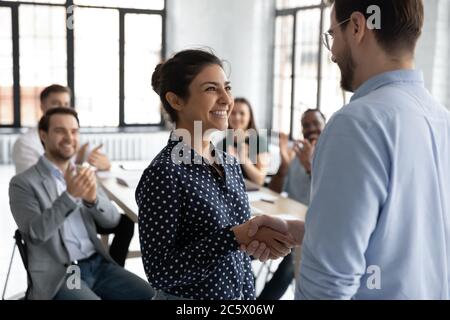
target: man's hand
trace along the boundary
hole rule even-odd
[[[280,156],[281,162],[280,166],[287,169],[292,161],[295,157],[295,153],[294,150],[293,150],[288,147],[289,137],[288,135],[284,133],[280,133],[279,138],[279,142]]]
[[[88,163],[96,168],[101,171],[106,171],[110,170],[111,166],[111,164],[106,154],[102,153],[100,150],[103,146],[103,144],[100,144],[100,145],[94,148],[90,154],[88,158]]]
[[[284,235],[272,229],[265,227],[261,227],[253,238],[255,240],[265,244],[270,250],[269,259],[277,259],[281,257],[285,257],[287,255],[291,253],[291,248],[295,246],[294,240],[288,235]]]
[[[295,246],[295,241],[291,235],[287,235],[266,227],[260,226],[256,231],[250,231],[251,219],[245,223],[234,227],[231,229],[234,233],[239,244],[246,246],[253,240],[255,240],[259,243],[264,243],[255,251],[260,255],[268,256],[266,258],[276,259],[285,256],[290,253],[292,247]]]
[[[91,203],[95,202],[96,198],[96,180],[95,173],[92,169],[88,168],[80,168],[77,174],[73,175],[74,168],[70,165],[69,165],[65,173],[66,190],[69,194],[75,198],[81,198],[87,202]]]
[[[96,178],[95,171],[91,169],[88,173],[89,183],[86,188],[86,190],[83,196],[82,197],[83,200],[89,203],[95,203],[95,202],[97,198],[97,182]]]
[[[291,236],[296,246],[301,245],[304,234],[304,222],[300,220],[285,220],[271,216],[263,215],[254,218],[248,221],[249,225],[248,234],[250,236],[254,235],[261,227],[265,226]],[[250,255],[263,262],[267,260],[270,256],[267,251],[267,247],[265,243],[257,240],[253,240],[247,245],[241,243],[240,249]]]
[[[85,160],[89,143],[86,143],[82,145],[77,152],[77,154],[75,160],[75,164],[80,165],[82,165]]]
[[[298,143],[294,146],[294,150],[297,157],[301,163],[307,173],[311,173],[312,164],[312,160],[315,148],[316,141],[310,142],[307,140],[303,140],[305,141],[300,141],[299,145]],[[304,147],[300,147],[301,143]]]

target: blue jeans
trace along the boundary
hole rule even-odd
[[[66,278],[62,286],[54,298],[56,300],[98,300],[102,299],[111,300],[150,300],[154,297],[155,293],[154,289],[144,280],[132,273],[119,266],[108,261],[98,254],[94,254],[93,256],[85,260],[81,261],[78,265],[81,275],[80,288],[73,289],[67,286],[70,282],[68,278],[74,275],[69,274]]]

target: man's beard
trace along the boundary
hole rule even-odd
[[[341,88],[346,91],[353,92],[353,88],[352,84],[354,79],[354,75],[356,66],[350,50],[348,46],[347,46],[346,50],[342,56],[338,65],[340,69],[341,73]]]
[[[50,149],[49,152],[51,156],[54,160],[61,161],[67,161],[71,159],[74,155],[74,153],[69,155],[65,155],[64,153],[59,150],[55,148],[56,149]]]

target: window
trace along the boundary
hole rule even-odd
[[[79,114],[83,126],[107,127],[142,125],[160,125],[162,121],[159,98],[151,88],[151,75],[156,65],[164,56],[164,41],[165,0],[144,1],[140,0],[66,0],[0,1],[0,126],[35,126],[40,116],[39,95],[43,88],[54,83],[70,86],[73,92],[74,105]]]
[[[328,29],[330,10],[325,0],[277,0],[277,10],[274,54],[273,105],[272,130],[278,132],[288,132],[291,137],[296,139],[301,138],[301,117],[304,111],[309,108],[319,108],[328,118],[342,106],[345,98],[340,87],[340,73],[338,67],[330,61],[331,56],[327,49],[322,46],[321,33]]]
[[[79,5],[96,6],[124,8],[143,9],[160,10],[164,9],[164,0],[75,0],[73,4]]]
[[[76,8],[74,14],[75,70],[75,96],[76,108],[79,114],[80,122],[83,126],[119,126],[119,12],[115,10],[105,9]]]
[[[292,80],[292,74],[293,32],[292,32],[294,20],[292,16],[281,16],[276,19],[275,59],[274,84],[274,105],[272,129],[278,132],[290,127],[291,110]]]
[[[161,16],[142,14],[125,14],[125,21],[125,124],[161,123],[160,101],[159,97],[151,88],[151,75],[156,65],[161,62],[162,26]],[[153,42],[144,41],[151,38]]]
[[[65,7],[24,5],[19,6],[19,38],[20,56],[21,120],[22,126],[35,126],[41,115],[39,97],[40,92],[47,86],[51,84],[56,83],[63,85],[67,85],[67,65],[65,15]]]
[[[13,71],[12,48],[12,30],[11,9],[6,7],[0,7],[0,125],[12,125],[14,120],[13,115]]]
[[[29,0],[25,2],[32,3],[36,3],[53,4],[63,4],[67,1],[63,0]],[[20,2],[24,0],[10,0],[8,1],[15,2]]]
[[[301,7],[317,5],[321,5],[321,0],[277,0],[277,9],[283,9]]]

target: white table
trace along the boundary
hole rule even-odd
[[[143,170],[124,170],[115,165],[113,170],[109,174],[99,178],[100,183],[110,199],[114,201],[133,221],[137,222],[138,211],[138,207],[135,200],[135,190],[138,180],[141,175]],[[249,192],[249,197],[253,215],[262,214],[278,215],[283,218],[299,219],[304,220],[307,210],[307,206],[291,199],[283,197],[279,194],[263,187],[258,191],[253,191]],[[128,186],[119,183],[117,178],[121,179],[125,182],[130,182],[135,185]]]
[[[113,164],[111,172],[105,173],[99,173],[99,182],[110,199],[114,201],[123,210],[126,215],[136,223],[138,220],[138,207],[135,200],[135,190],[140,177],[148,163],[138,162],[123,162]],[[299,219],[304,221],[308,207],[303,204],[285,197],[267,188],[262,187],[257,191],[248,192],[250,204],[252,209],[252,215],[267,214],[278,216],[284,219]],[[301,256],[301,247],[295,248],[295,277],[297,277],[298,273]],[[138,252],[131,252],[130,257],[140,256]],[[127,181],[129,186],[124,185]],[[121,180],[122,183],[117,182]]]

